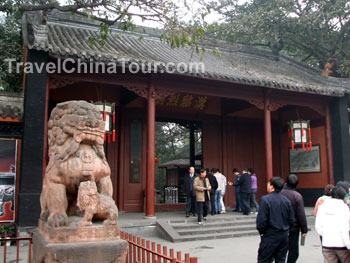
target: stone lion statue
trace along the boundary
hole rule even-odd
[[[102,194],[98,193],[97,187],[95,182],[91,181],[87,181],[85,182],[81,182],[79,187],[78,194],[77,206],[79,207],[80,211],[84,212],[84,218],[79,222],[79,226],[88,226],[92,225],[92,218],[104,220],[103,223],[105,225],[116,225],[118,216],[118,210],[113,199],[109,196]]]
[[[49,162],[47,166],[40,198],[41,206],[41,220],[47,221],[48,225],[53,227],[68,226],[68,216],[73,215],[79,212],[77,205],[77,194],[79,186],[81,182],[90,181],[95,182],[98,192],[111,198],[113,191],[110,175],[110,169],[105,156],[103,147],[105,126],[104,122],[97,107],[94,105],[84,101],[68,101],[63,103],[59,103],[52,111],[48,124],[48,132]]]

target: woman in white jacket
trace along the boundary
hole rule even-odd
[[[337,263],[339,259],[342,262],[350,262],[350,239],[349,235],[350,225],[350,212],[348,207],[343,200],[346,194],[346,192],[340,187],[334,187],[331,194],[332,198],[325,201],[319,208],[316,218],[315,226],[317,233],[321,236],[322,242],[322,251],[325,263]]]

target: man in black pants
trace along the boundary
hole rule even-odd
[[[191,212],[193,213],[193,216],[197,216],[196,198],[194,189],[193,188],[193,183],[194,179],[199,175],[196,173],[195,174],[195,169],[192,165],[189,169],[189,173],[185,175],[184,182],[185,189],[186,195],[186,217],[189,217]]]
[[[210,174],[207,170],[207,177],[209,180],[211,187],[212,187],[210,191],[210,195],[211,211],[211,215],[215,215],[217,211],[215,209],[215,194],[216,190],[218,187],[218,183],[216,177],[212,174],[215,174],[217,170],[216,168],[212,168]]]
[[[275,263],[284,263],[285,261],[288,248],[288,236],[290,227],[292,227],[294,223],[294,212],[291,203],[288,198],[279,193],[283,189],[284,183],[283,179],[279,177],[272,177],[267,185],[267,191],[269,194],[262,197],[260,203],[258,214],[256,221],[257,227],[261,237],[261,240],[258,252],[258,263],[269,263],[275,260]]]
[[[306,237],[308,231],[306,218],[305,214],[303,198],[300,193],[296,192],[296,187],[299,181],[297,176],[294,174],[290,174],[287,178],[287,184],[281,192],[281,194],[288,198],[291,202],[293,210],[295,217],[295,221],[289,232],[289,239],[287,263],[294,263],[297,261],[299,254],[299,234],[301,230],[302,236]]]
[[[250,213],[250,195],[252,190],[251,187],[251,177],[248,173],[248,169],[244,168],[242,171],[242,173],[238,181],[239,186],[240,184],[240,188],[241,202],[244,216],[245,215],[249,215]]]

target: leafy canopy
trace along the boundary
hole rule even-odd
[[[215,32],[213,36],[236,43],[240,43],[266,47],[272,50],[273,54],[277,55],[282,51],[309,64],[314,67],[324,69],[326,63],[329,62],[333,63],[333,75],[339,77],[350,77],[350,2],[347,0],[253,0],[245,2],[234,0],[219,0],[209,2],[210,7],[223,16],[223,23],[214,23]]]
[[[136,22],[144,24],[151,24],[162,29],[161,40],[168,44],[173,48],[189,46],[200,53],[199,44],[204,37],[208,26],[205,22],[205,17],[209,14],[209,10],[205,7],[198,7],[194,13],[192,7],[186,0],[174,1],[176,0],[56,0],[2,0],[0,3],[0,15],[3,19],[0,25],[0,50],[2,51],[1,58],[10,58],[16,57],[19,61],[22,57],[20,35],[20,25],[19,21],[24,11],[42,11],[44,18],[46,13],[52,10],[57,10],[63,12],[67,12],[87,17],[92,21],[100,22],[100,34],[99,39],[90,39],[90,44],[97,40],[103,45],[110,32],[110,26],[115,25],[124,31],[133,31],[136,26]],[[0,80],[0,88],[10,91],[19,91],[21,79],[19,74],[8,74],[7,69],[7,64],[1,59],[0,66],[1,71]]]

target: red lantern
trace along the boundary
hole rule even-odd
[[[115,110],[115,103],[101,102],[100,102],[93,103],[98,107],[101,114],[105,123],[105,130],[104,141],[106,141],[110,144],[111,138],[110,138],[112,135],[112,139],[114,143],[115,141],[115,125],[116,121]]]
[[[292,149],[301,147],[304,151],[306,150],[306,146],[308,146],[311,139],[311,134],[310,121],[298,120],[296,121],[290,121],[289,123],[290,137],[292,145]]]

